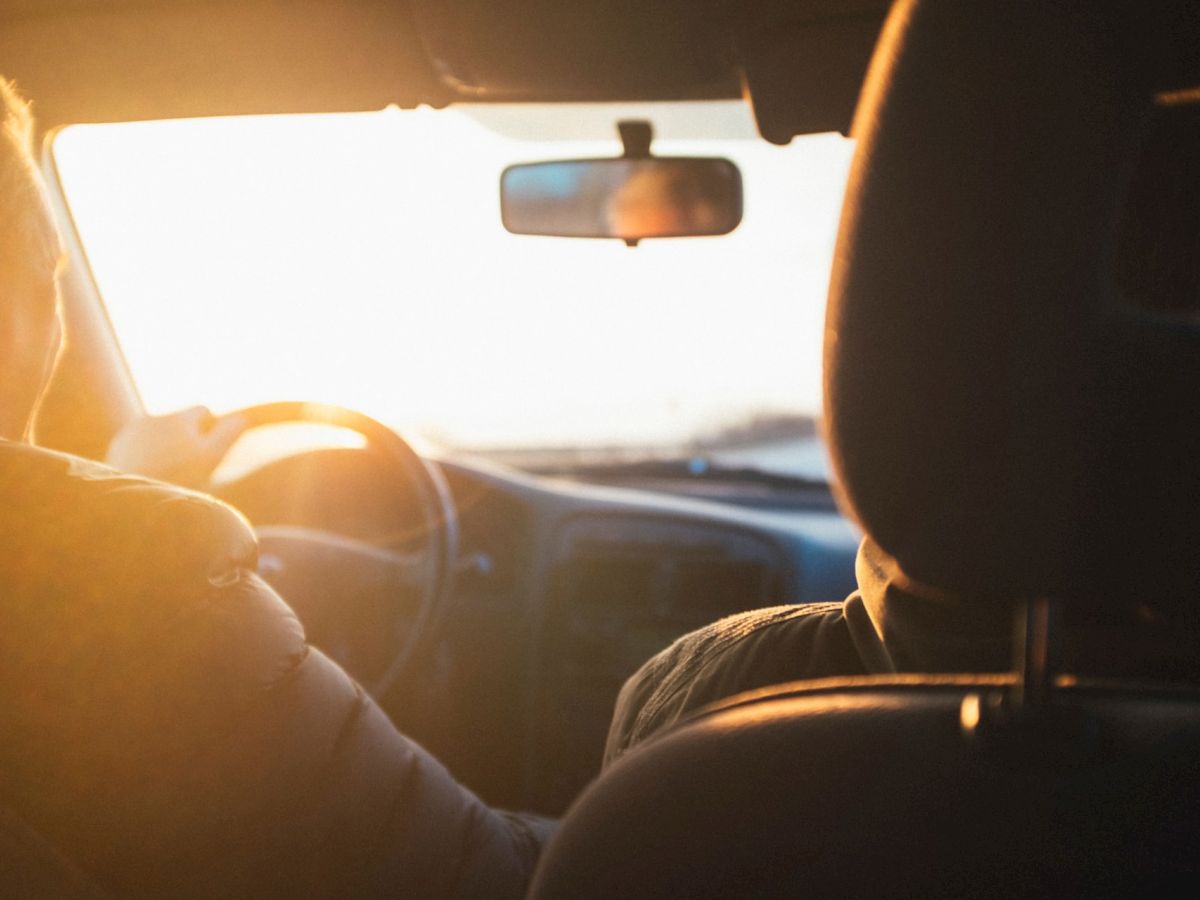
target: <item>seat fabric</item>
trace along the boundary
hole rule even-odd
[[[1093,685],[1065,687],[1050,718],[977,735],[962,729],[963,700],[1007,695],[1013,679],[980,677],[807,681],[747,695],[629,753],[575,804],[548,851],[531,894],[533,898],[1093,896],[1116,897],[1165,895],[1200,868],[1194,845],[1200,812],[1200,692]]]

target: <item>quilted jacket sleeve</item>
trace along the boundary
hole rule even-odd
[[[544,837],[545,826],[492,810],[455,782],[439,763],[402,735],[342,669],[307,644],[302,627],[285,603],[253,573],[256,550],[253,535],[238,514],[210,498],[115,473],[84,461],[20,445],[0,443],[0,788],[8,802],[98,882],[119,894],[151,896],[320,896],[517,897],[522,894]]]

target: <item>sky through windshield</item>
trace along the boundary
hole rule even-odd
[[[761,414],[815,414],[819,407],[819,358],[824,297],[851,142],[829,134],[800,138],[784,149],[755,139],[749,112],[740,102],[636,106],[499,107],[78,126],[60,133],[54,146],[60,173],[96,277],[147,406],[154,413],[203,402],[217,411],[282,398],[340,403],[453,447],[620,446],[670,447]],[[632,250],[619,242],[509,236],[499,224],[498,178],[506,164],[548,158],[619,154],[615,120],[640,114],[655,121],[657,154],[729,156],[742,168],[746,194],[744,223],[728,237],[647,241]]]

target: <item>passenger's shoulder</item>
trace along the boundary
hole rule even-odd
[[[685,635],[649,661],[627,681],[619,697],[606,755],[610,760],[636,742],[704,706],[741,692],[791,680],[862,673],[863,669],[845,621],[842,602],[770,607],[732,615]]]

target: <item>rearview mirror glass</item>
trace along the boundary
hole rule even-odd
[[[556,161],[514,165],[505,170],[501,179],[502,218],[505,228],[512,233],[549,236],[618,238],[630,242],[653,237],[720,235],[734,230],[742,218],[742,183],[739,171],[729,159],[649,157]]]

